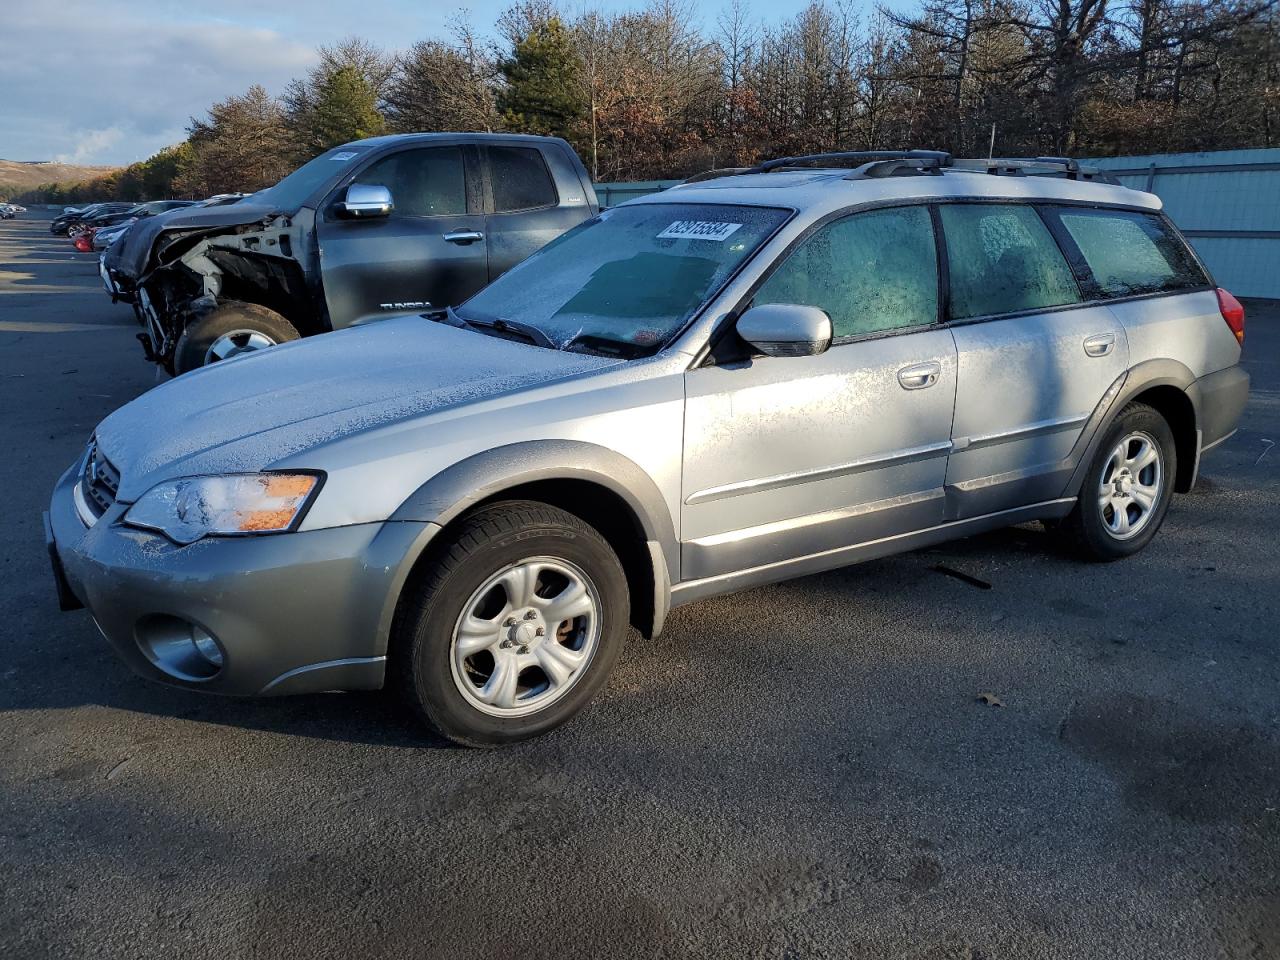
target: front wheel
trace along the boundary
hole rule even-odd
[[[629,620],[629,598],[625,575],[614,551],[595,529],[565,511],[534,502],[514,501],[487,506],[466,519],[433,557],[421,583],[412,588],[398,620],[388,672],[406,702],[444,737],[467,746],[495,746],[538,736],[568,721],[589,702],[606,680],[618,656]]]
[[[1176,447],[1169,424],[1153,407],[1135,402],[1124,408],[1106,433],[1089,468],[1075,507],[1062,526],[1086,560],[1108,561],[1130,556],[1145,547],[1154,537],[1164,519],[1170,503],[1177,470]]]
[[[228,301],[186,327],[176,346],[173,365],[176,375],[243,354],[298,339],[301,334],[285,317],[261,305],[244,302]]]

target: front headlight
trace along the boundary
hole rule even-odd
[[[300,518],[320,483],[317,475],[273,473],[194,477],[163,482],[149,490],[125,514],[124,523],[160,532],[179,544],[189,544],[207,535],[242,535],[288,531]]]

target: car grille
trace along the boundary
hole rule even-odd
[[[81,486],[85,502],[95,516],[100,516],[115,503],[120,480],[119,471],[110,463],[97,447],[96,442],[90,445],[81,480]]]

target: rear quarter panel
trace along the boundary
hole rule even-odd
[[[1196,379],[1239,363],[1241,348],[1221,315],[1216,293],[1211,289],[1171,295],[1111,303],[1110,308],[1125,330],[1128,338],[1130,369],[1148,360],[1173,359],[1185,365]]]

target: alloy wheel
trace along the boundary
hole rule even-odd
[[[1128,434],[1118,442],[1105,462],[1099,479],[1098,506],[1104,527],[1110,536],[1118,540],[1127,540],[1139,534],[1150,523],[1161,495],[1165,476],[1163,456],[1155,439],[1145,432],[1137,431]]]
[[[215,339],[206,352],[205,359],[206,365],[246,353],[277,345],[276,341],[259,331],[242,329],[228,332]]]
[[[519,717],[540,711],[565,695],[585,674],[599,641],[602,627],[600,598],[595,586],[581,568],[563,559],[537,556],[515,563],[493,574],[471,595],[456,623],[450,647],[451,670],[456,687],[473,707],[493,717]]]

